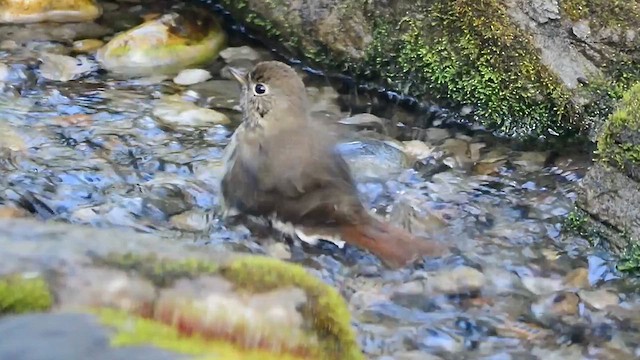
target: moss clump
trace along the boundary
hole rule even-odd
[[[636,275],[640,274],[640,244],[633,244],[622,254],[616,266],[619,271],[630,274]]]
[[[104,258],[95,260],[96,263],[129,271],[135,271],[143,276],[159,287],[165,287],[170,285],[176,280],[183,278],[192,278],[199,275],[216,273],[218,270],[218,265],[196,259],[173,260],[159,258],[154,255],[150,255],[144,256],[132,254],[114,254]]]
[[[636,83],[624,96],[618,108],[609,118],[604,125],[598,138],[597,145],[597,154],[602,161],[612,164],[636,180],[640,180],[640,83]]]
[[[221,268],[221,274],[239,287],[250,292],[264,292],[287,286],[295,286],[305,291],[309,299],[308,304],[303,311],[305,318],[313,320],[313,328],[319,337],[322,353],[317,355],[320,359],[340,359],[345,360],[364,359],[355,341],[355,336],[350,323],[350,314],[343,299],[337,291],[310,275],[301,267],[265,257],[249,257],[247,258],[239,259]]]
[[[592,246],[596,246],[607,243],[606,239],[611,235],[611,230],[605,229],[594,221],[588,213],[581,209],[577,208],[570,212],[564,220],[563,226],[563,230],[568,233],[581,237],[588,241]]]
[[[257,32],[267,29],[267,35],[275,37],[284,43],[286,48],[300,49],[311,63],[353,75],[360,81],[373,82],[415,97],[436,97],[476,106],[478,118],[488,127],[510,135],[527,135],[572,134],[581,129],[574,120],[576,111],[570,100],[570,95],[554,75],[543,66],[529,35],[513,24],[500,0],[421,0],[410,4],[410,8],[383,7],[361,0],[353,2],[361,9],[366,9],[365,24],[372,29],[373,40],[364,51],[364,58],[350,58],[348,53],[341,54],[335,49],[327,49],[329,45],[298,38],[299,33],[303,31],[295,20],[287,21],[289,5],[281,5],[281,0],[271,0],[254,4],[245,0],[235,3],[228,0],[220,0],[222,4],[244,19]],[[350,13],[351,4],[338,6],[336,17]],[[276,15],[272,14],[275,8],[281,11]]]
[[[407,18],[396,27],[391,27],[392,22],[386,20],[378,25],[374,42],[370,49],[367,66],[381,70],[380,76],[397,88],[413,94],[435,94],[462,104],[478,105],[477,114],[487,127],[512,135],[549,135],[549,130],[561,134],[569,133],[578,127],[571,122],[573,111],[569,95],[560,84],[557,78],[543,66],[529,36],[512,23],[502,3],[497,0],[438,0],[421,12],[425,14],[424,19]]]
[[[115,327],[117,331],[112,340],[113,346],[135,346],[143,344],[149,344],[159,348],[183,354],[192,355],[199,359],[206,360],[210,359],[241,360],[298,360],[302,359],[288,354],[275,354],[263,350],[243,349],[230,342],[210,340],[194,335],[186,336],[174,327],[149,319],[133,316],[125,312],[111,309],[100,309],[95,312],[105,325]]]
[[[45,311],[49,309],[53,302],[47,283],[41,277],[27,278],[15,275],[3,278],[0,278],[0,314],[19,313]]]
[[[613,27],[633,23],[637,23],[640,15],[640,5],[637,1],[615,0],[562,0],[560,4],[563,11],[571,20],[576,21],[582,19],[593,19],[592,23],[598,27]]]

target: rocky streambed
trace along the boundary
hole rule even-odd
[[[213,24],[202,15],[172,16],[169,3],[141,6],[134,1],[101,2],[101,17],[93,22],[50,24],[8,24],[0,26],[0,311],[0,359],[82,359],[99,355],[105,359],[251,358],[412,359],[622,359],[640,357],[638,281],[620,276],[608,255],[593,248],[585,238],[561,231],[572,209],[579,183],[590,165],[590,154],[581,151],[545,150],[498,138],[485,131],[458,125],[458,113],[436,107],[415,113],[371,93],[301,70],[317,121],[340,121],[354,132],[340,147],[354,171],[364,201],[372,210],[413,231],[457,247],[453,255],[397,271],[385,270],[375,257],[353,248],[340,249],[330,243],[309,247],[220,222],[217,212],[222,150],[239,121],[238,86],[231,80],[227,66],[245,67],[278,56]],[[144,60],[138,69],[112,41],[146,20],[145,38],[125,40]],[[210,60],[144,48],[152,38],[157,46],[204,44]],[[172,63],[154,72],[154,60]]]

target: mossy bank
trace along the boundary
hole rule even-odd
[[[218,0],[220,4],[255,34],[264,35],[290,54],[301,58],[315,66],[352,75],[362,82],[374,82],[382,87],[420,98],[436,97],[462,105],[475,106],[477,119],[487,126],[509,135],[568,135],[587,132],[593,127],[593,113],[605,117],[612,107],[610,99],[618,97],[630,78],[638,78],[638,73],[631,71],[637,58],[636,40],[624,44],[625,56],[598,54],[601,62],[592,67],[600,66],[605,70],[583,75],[594,80],[588,87],[578,86],[576,79],[565,81],[541,56],[540,47],[544,46],[539,34],[555,39],[561,37],[572,47],[576,36],[567,35],[574,23],[601,15],[603,27],[621,10],[615,6],[603,6],[604,13],[596,13],[578,0],[571,3],[556,4],[558,15],[528,27],[513,14],[515,9],[535,6],[524,0],[511,2],[497,0],[459,1],[429,0],[388,2],[356,0],[285,1],[279,0]],[[630,12],[619,20],[618,28],[632,27],[637,19],[637,7],[631,6],[625,9]]]
[[[637,210],[640,205],[640,84],[638,82],[626,93],[615,111],[606,121],[599,132],[598,141],[597,159],[581,183],[577,204],[585,218],[590,221],[596,220],[608,229],[600,237],[608,248],[623,255],[627,260],[623,269],[630,271],[640,271],[640,255],[640,216]],[[581,220],[580,224],[587,223]]]

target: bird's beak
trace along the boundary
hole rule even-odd
[[[242,70],[236,68],[230,67],[229,68],[230,72],[233,76],[242,86],[246,86],[247,84],[247,79],[246,77],[247,73]]]

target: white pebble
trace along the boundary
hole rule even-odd
[[[201,69],[185,69],[180,72],[173,80],[175,84],[182,85],[191,85],[203,82],[209,80],[212,76],[208,71]]]

